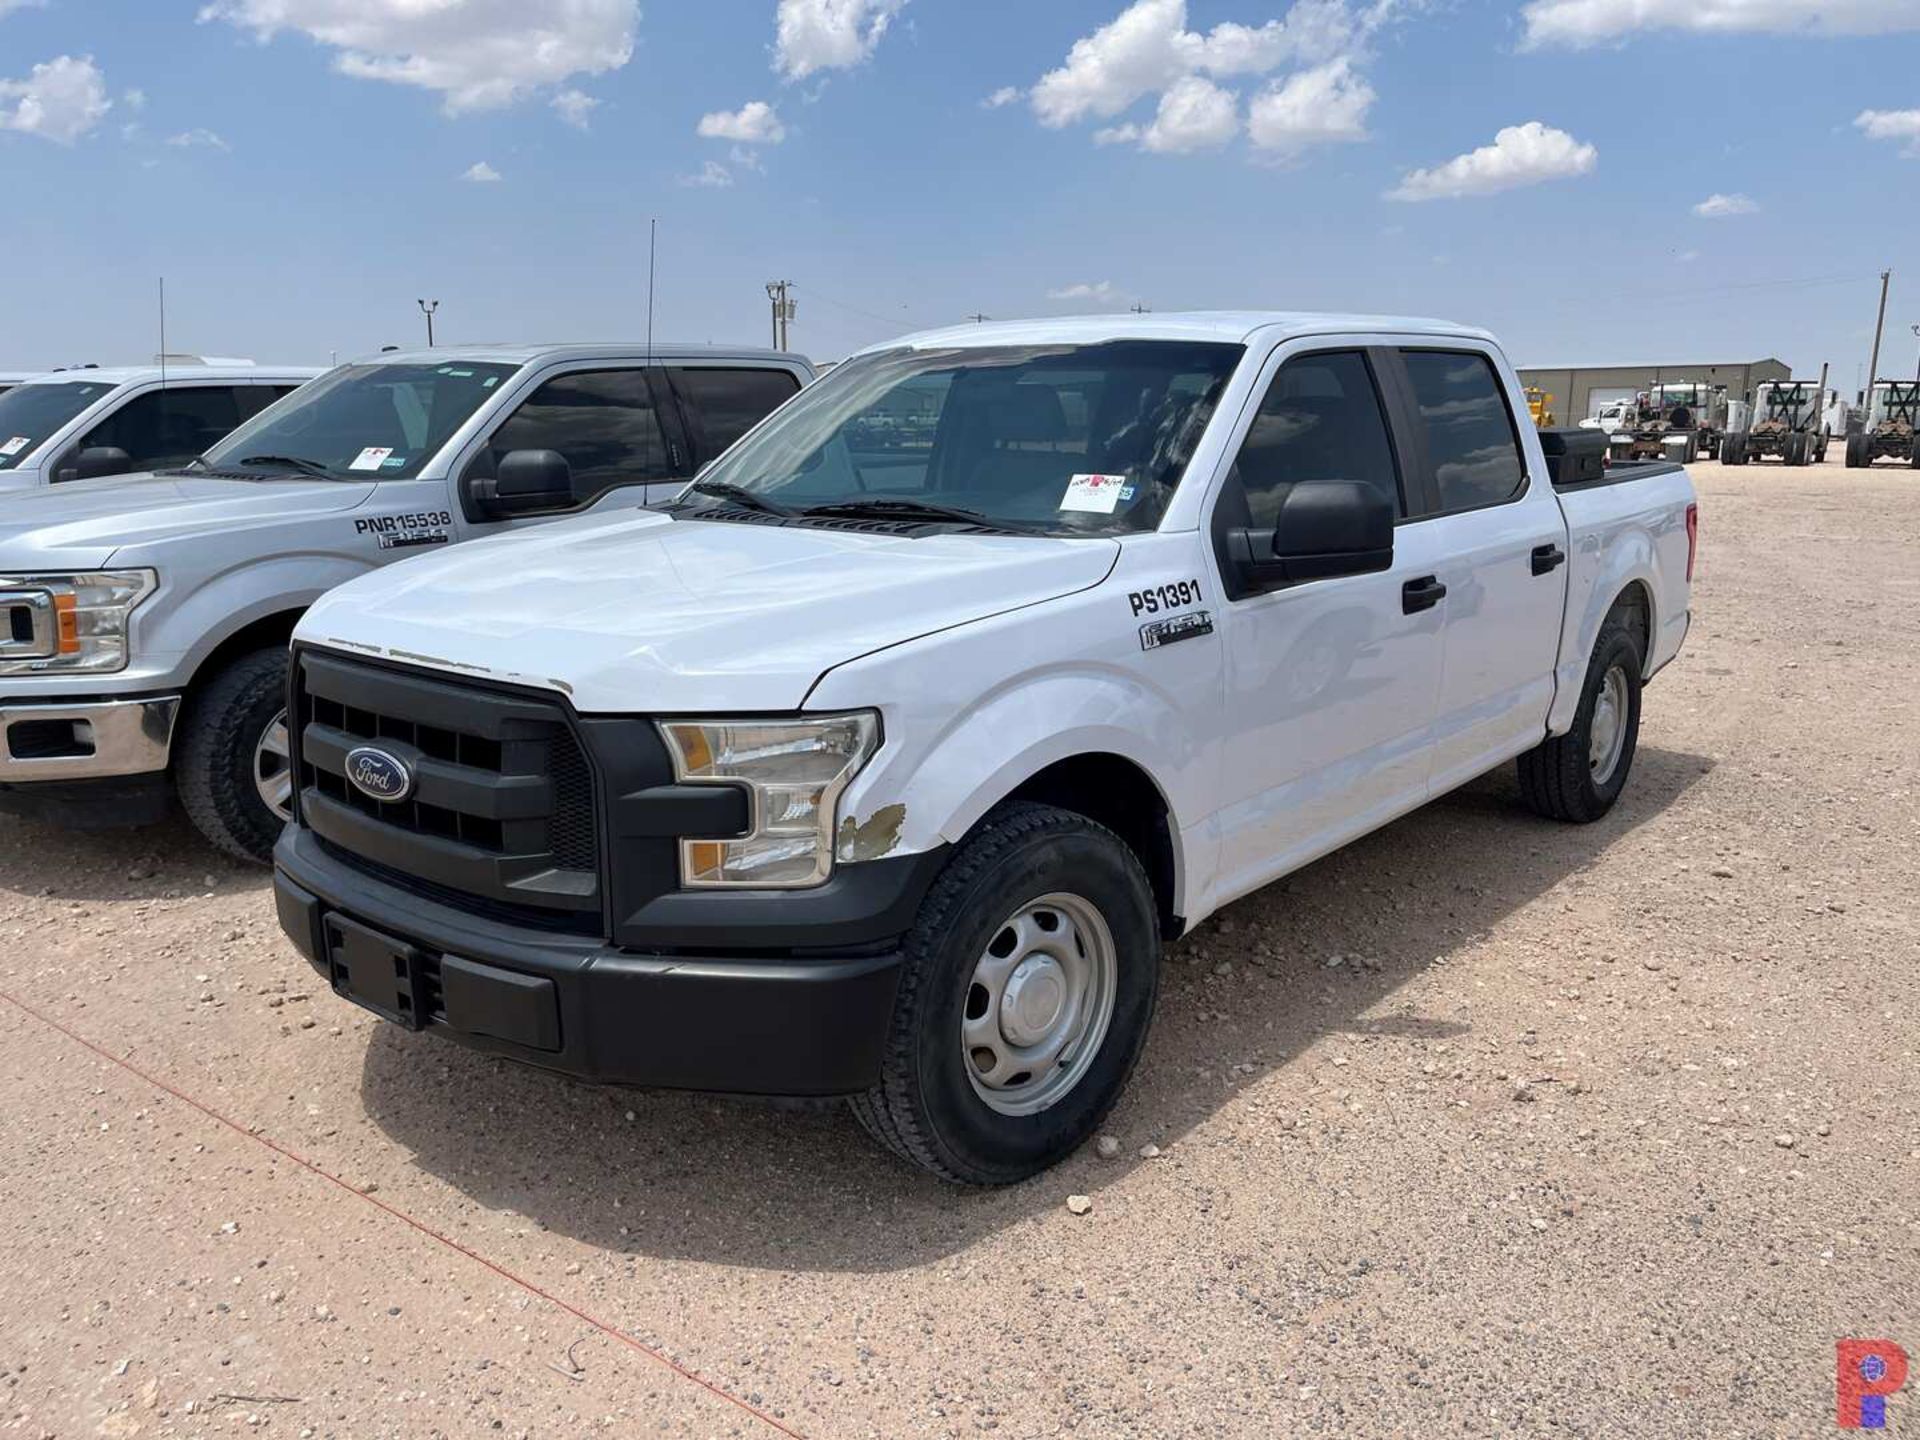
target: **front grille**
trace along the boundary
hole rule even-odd
[[[535,916],[582,933],[601,929],[598,826],[591,769],[565,707],[547,698],[311,651],[296,656],[292,705],[301,820],[336,852],[367,871],[440,899],[493,913]],[[348,779],[348,755],[361,746],[373,746],[401,762],[414,781],[402,799],[379,799]]]

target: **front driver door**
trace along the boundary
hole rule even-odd
[[[1409,495],[1377,380],[1379,357],[1357,344],[1292,354],[1272,367],[1263,400],[1249,419],[1215,505],[1214,524],[1270,528],[1286,490],[1302,480],[1359,480],[1390,494],[1397,514],[1394,563],[1386,572],[1310,581],[1226,602],[1223,608],[1228,708],[1222,772],[1229,799],[1221,809],[1223,901],[1248,891],[1421,802],[1427,789],[1429,736],[1441,673],[1441,614],[1438,606],[1408,608],[1406,594],[1435,572],[1439,559],[1429,528],[1409,513]]]

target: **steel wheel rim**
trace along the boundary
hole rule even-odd
[[[254,749],[253,775],[256,792],[267,809],[283,821],[291,819],[292,776],[286,712],[282,710],[276,714],[263,731]]]
[[[1625,746],[1627,707],[1627,681],[1624,669],[1616,664],[1608,670],[1597,693],[1590,726],[1589,765],[1593,783],[1603,785],[1609,781],[1618,765]]]
[[[1118,959],[1110,928],[1097,908],[1082,897],[1057,891],[1028,901],[995,928],[974,967],[963,1002],[959,1039],[962,1062],[975,1093],[990,1109],[1007,1116],[1032,1116],[1056,1104],[1079,1084],[1099,1054],[1111,1024],[1117,991]]]

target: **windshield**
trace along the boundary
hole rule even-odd
[[[56,432],[107,393],[117,388],[116,383],[101,381],[72,381],[21,384],[0,394],[0,469],[14,468]]]
[[[944,507],[1012,528],[1051,534],[1128,533],[1157,526],[1244,348],[1234,344],[1120,340],[1106,344],[886,351],[851,360],[792,400],[702,475],[700,489],[750,491],[772,508],[832,510],[913,520],[908,506]],[[711,504],[689,494],[686,504]]]
[[[267,409],[206,452],[204,464],[217,469],[285,469],[343,479],[411,479],[519,366],[457,362],[445,364],[363,364],[338,367]]]

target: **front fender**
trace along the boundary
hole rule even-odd
[[[291,611],[302,612],[325,592],[377,567],[368,560],[344,555],[317,552],[281,555],[242,563],[197,583],[188,594],[160,597],[169,601],[153,628],[156,648],[167,648],[167,637],[180,637],[180,660],[176,668],[181,684],[189,684],[211,653],[232,636],[261,619]]]
[[[889,744],[842,798],[842,843],[854,848],[842,858],[863,859],[886,853],[913,853],[960,841],[993,806],[1054,762],[1087,755],[1112,755],[1133,763],[1155,785],[1167,807],[1174,852],[1176,914],[1190,873],[1182,832],[1201,811],[1202,751],[1190,719],[1182,715],[1174,699],[1122,672],[1091,664],[1015,679],[968,706],[944,706],[936,695],[917,691],[921,699],[882,711]]]

